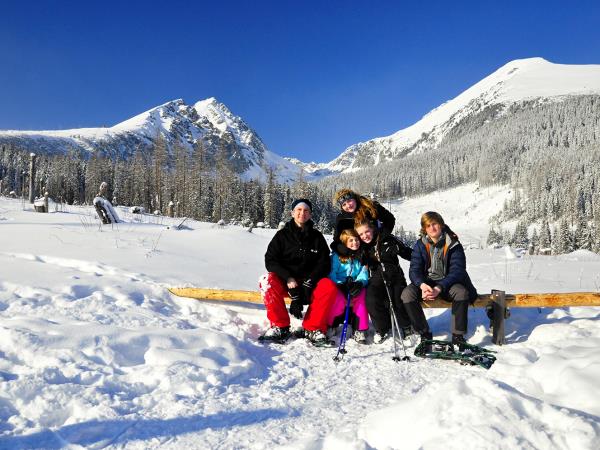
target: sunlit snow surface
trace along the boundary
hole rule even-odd
[[[100,226],[91,207],[70,207],[48,214],[35,213],[19,200],[0,199],[0,449],[38,448],[185,449],[226,448],[364,449],[373,448],[531,448],[600,449],[600,308],[516,309],[507,323],[508,346],[492,346],[483,310],[470,310],[469,342],[494,348],[499,359],[489,371],[442,361],[429,361],[411,357],[411,362],[392,362],[392,344],[359,346],[349,341],[347,354],[337,366],[333,361],[335,349],[315,349],[301,339],[282,346],[263,346],[255,340],[267,324],[263,307],[207,303],[171,296],[165,286],[190,286],[253,289],[263,269],[264,250],[275,231],[208,224],[187,220],[179,231],[175,229],[182,220],[133,215],[124,208],[116,208],[123,222],[115,226]],[[494,288],[515,292],[598,291],[600,287],[600,256],[585,252],[555,257],[544,256],[507,258],[505,250],[467,249],[468,269],[481,293]],[[438,195],[462,199],[454,203],[441,197],[439,209],[460,236],[473,243],[486,234],[488,203],[503,200],[503,189],[483,191],[470,186]],[[392,208],[405,228],[416,229],[422,208],[433,203],[433,198],[394,203]],[[448,337],[449,312],[427,311],[436,338]],[[461,216],[460,208],[477,203],[480,211]]]

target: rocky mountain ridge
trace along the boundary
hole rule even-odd
[[[137,151],[151,150],[159,136],[167,142],[167,146],[172,149],[174,145],[180,145],[192,151],[193,146],[201,141],[210,156],[221,150],[226,153],[232,169],[244,179],[265,179],[267,169],[272,169],[280,181],[289,181],[296,178],[301,169],[291,162],[268,150],[258,134],[244,122],[242,118],[233,114],[225,105],[214,98],[210,98],[190,105],[179,99],[167,102],[109,128],[87,128],[67,130],[37,131],[18,131],[14,130],[0,131],[0,145],[12,145],[29,151],[54,154],[75,151],[90,155],[102,155],[114,158],[129,158]]]

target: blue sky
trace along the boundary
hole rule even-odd
[[[353,143],[390,134],[415,122],[432,108],[453,97],[510,60],[536,56],[563,64],[600,64],[600,1],[525,1],[430,1],[417,5],[402,1],[230,1],[226,2],[180,1],[2,1],[0,10],[0,129],[57,129],[113,125],[167,101],[182,98],[188,103],[215,96],[256,130],[273,152],[306,160],[329,161]]]

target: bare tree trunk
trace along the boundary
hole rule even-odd
[[[35,188],[34,190],[35,183],[35,166],[36,154],[34,153],[30,153],[30,157],[29,180],[29,203],[33,203],[34,201]]]

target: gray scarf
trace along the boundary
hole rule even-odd
[[[444,246],[446,242],[446,233],[442,233],[438,241],[435,245],[433,241],[426,236],[423,239],[424,243],[430,243],[430,260],[431,262],[427,277],[435,281],[445,278],[446,272],[444,253]]]

